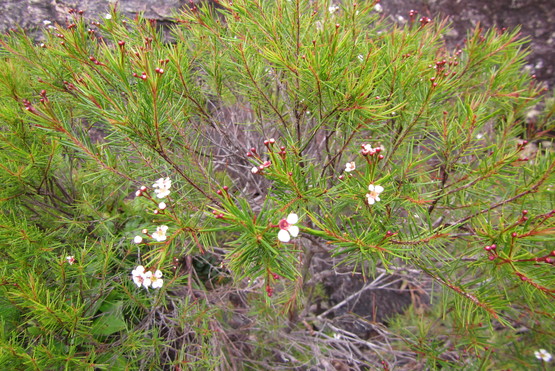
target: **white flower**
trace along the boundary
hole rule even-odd
[[[75,260],[74,256],[67,256],[66,259],[69,265],[70,263],[70,265],[74,264]]]
[[[373,147],[369,144],[363,144],[362,147],[362,155],[366,156],[367,155],[371,155],[375,154],[376,150],[377,149],[371,148]]]
[[[348,172],[354,171],[356,168],[356,166],[355,162],[350,162],[346,163],[345,171]]]
[[[159,242],[165,241],[167,239],[166,232],[168,228],[167,226],[163,225],[162,226],[158,226],[156,230],[152,235],[152,238]]]
[[[145,272],[145,268],[141,265],[138,265],[132,272],[132,277],[135,284],[140,288],[142,284],[146,289],[149,286],[151,281],[146,278]]]
[[[158,208],[161,210],[164,210],[167,206],[165,202],[161,202],[158,204]]]
[[[133,241],[134,241],[135,244],[139,244],[142,243],[143,239],[142,237],[137,235],[138,236],[135,236]]]
[[[374,10],[379,13],[383,12],[383,8],[379,3],[374,6]]]
[[[163,198],[169,195],[170,193],[171,181],[169,177],[165,177],[167,178],[161,178],[157,180],[155,184],[153,184],[153,188],[156,188],[155,192],[158,198]]]
[[[297,237],[299,233],[299,228],[295,225],[298,221],[298,215],[294,213],[290,213],[286,219],[280,220],[279,225],[280,230],[278,234],[278,239],[282,242],[286,243],[290,241],[291,237]]]
[[[108,20],[111,19],[112,19],[112,15],[108,13],[106,14],[105,14],[104,18]]]
[[[337,5],[335,4],[330,6],[329,5],[328,11],[332,14],[339,10],[341,8]]]
[[[156,270],[155,274],[150,271],[145,274],[146,278],[150,281],[152,289],[153,288],[159,288],[163,286],[162,272],[160,270]]]
[[[552,355],[544,349],[540,349],[539,351],[535,351],[534,353],[536,358],[541,360],[544,362],[550,362],[552,358]]]
[[[380,200],[379,194],[383,192],[384,188],[382,186],[370,184],[368,188],[370,192],[366,194],[368,204],[371,205]]]
[[[46,26],[50,25],[52,22],[49,20],[43,20],[42,23]]]
[[[256,174],[260,171],[258,167],[252,167],[251,169],[251,173],[254,174]]]

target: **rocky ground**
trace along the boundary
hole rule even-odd
[[[448,18],[452,25],[452,29],[446,37],[446,42],[453,46],[463,41],[468,31],[479,25],[485,28],[489,28],[495,26],[501,28],[513,28],[521,25],[522,36],[530,40],[531,53],[528,59],[530,72],[537,75],[538,80],[547,82],[550,88],[555,88],[555,0],[410,0],[382,0],[381,4],[385,15],[398,22],[408,19],[408,12],[412,9],[419,11],[419,15],[437,19]]]
[[[536,74],[539,80],[547,82],[550,88],[555,87],[555,0],[386,0],[381,0],[380,4],[383,10],[384,16],[401,23],[407,20],[409,11],[413,9],[418,11],[419,15],[438,20],[447,17],[452,23],[452,29],[446,37],[446,42],[453,47],[464,40],[468,30],[480,25],[487,28],[492,26],[512,28],[521,25],[523,36],[530,39],[531,54],[528,59],[530,73]],[[0,0],[0,31],[4,31],[12,27],[20,26],[29,29],[35,28],[46,20],[64,24],[70,8],[83,9],[87,17],[95,18],[105,14],[109,3],[116,1],[96,0],[54,0],[50,1],[24,0]],[[155,19],[163,23],[169,22],[173,11],[198,0],[121,0],[117,2],[121,10],[131,16],[143,11],[145,17]]]

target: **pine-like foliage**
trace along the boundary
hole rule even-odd
[[[220,0],[220,5],[188,8],[175,16],[176,24],[168,35],[149,19],[126,19],[113,8],[101,22],[89,22],[74,10],[67,24],[45,28],[44,40],[37,43],[18,30],[0,38],[0,236],[0,365],[5,369],[333,369],[525,368],[548,367],[533,354],[541,348],[553,353],[554,303],[555,157],[549,137],[554,129],[555,100],[523,70],[526,48],[517,31],[474,29],[460,49],[448,50],[441,41],[447,25],[411,14],[403,27],[381,20],[371,1],[344,1],[340,8],[321,0]],[[364,336],[342,325],[339,310],[368,289],[386,290],[396,284],[394,291],[411,293],[413,306],[403,315],[388,318],[388,327],[372,321],[372,313],[356,313],[371,331]],[[323,287],[324,280],[340,275],[360,278],[360,289],[345,299],[320,309],[322,299],[336,295]]]

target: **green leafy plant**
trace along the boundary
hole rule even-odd
[[[0,181],[0,251],[1,365],[17,368],[146,369],[338,368],[547,367],[547,356],[534,351],[551,350],[555,252],[552,247],[554,225],[553,170],[555,164],[548,133],[553,129],[554,98],[545,99],[545,89],[522,71],[526,51],[517,31],[475,29],[460,49],[449,51],[441,41],[447,25],[412,13],[406,26],[389,25],[374,10],[374,3],[345,1],[338,7],[323,1],[294,0],[258,1],[240,0],[182,10],[168,38],[150,19],[127,20],[113,8],[103,22],[89,22],[74,10],[68,23],[45,30],[45,41],[36,43],[19,30],[2,37],[0,76]],[[364,312],[349,306],[365,293],[380,292],[409,293],[413,308],[390,323],[389,328],[375,322],[382,296]],[[363,331],[346,326],[341,317],[354,314]],[[338,282],[355,289],[340,298]],[[531,126],[531,109],[543,107]],[[325,281],[350,276],[352,281]]]

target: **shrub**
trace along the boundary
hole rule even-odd
[[[542,86],[522,71],[526,51],[517,31],[473,30],[460,50],[447,50],[441,39],[447,25],[411,13],[406,26],[391,25],[378,17],[371,2],[346,1],[339,7],[328,7],[328,2],[300,0],[254,1],[221,1],[221,9],[195,6],[176,15],[176,25],[168,38],[150,19],[125,19],[113,8],[103,21],[89,23],[74,10],[68,23],[45,30],[44,42],[34,42],[21,31],[8,34],[1,40],[0,119],[1,280],[0,301],[2,322],[0,364],[13,369],[159,369],[350,368],[536,367],[547,363],[534,357],[534,351],[552,346],[555,253],[552,249],[554,158],[548,136],[553,127],[554,99],[544,99]],[[362,313],[350,305],[370,289],[374,293],[393,289],[366,306],[390,308],[379,316],[389,327],[376,323],[370,309]],[[339,282],[355,291],[338,296]],[[391,292],[408,297],[401,306]],[[388,314],[405,312],[408,299],[413,308],[395,318]],[[341,275],[351,281],[335,281]]]

